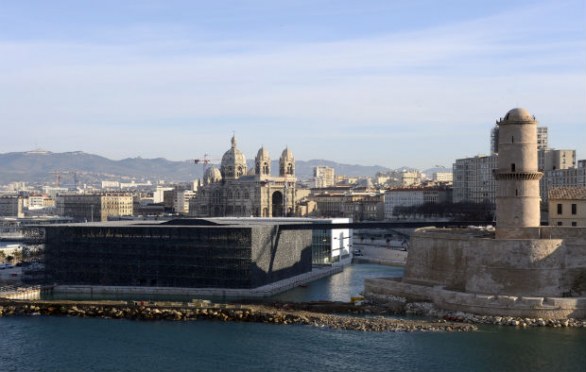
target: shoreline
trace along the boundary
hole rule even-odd
[[[342,315],[335,313],[296,309],[294,305],[286,304],[275,305],[245,304],[214,304],[207,301],[194,301],[189,303],[126,301],[53,301],[31,300],[0,300],[0,318],[7,316],[67,316],[154,321],[159,320],[184,321],[209,320],[264,323],[286,325],[306,325],[323,328],[369,332],[461,332],[474,331],[479,328],[472,324],[440,320],[417,320],[390,318],[374,314],[371,310],[355,305],[355,311],[366,316]],[[346,304],[346,309],[352,305]]]

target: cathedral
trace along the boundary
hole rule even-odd
[[[295,168],[295,162],[292,152],[287,148],[282,152],[279,162],[279,176],[271,176],[271,160],[268,152],[264,147],[260,148],[256,156],[253,169],[248,169],[246,159],[242,152],[237,148],[237,142],[234,135],[231,140],[231,148],[223,155],[219,169],[212,165],[205,170],[202,184],[195,197],[190,203],[190,216],[197,217],[278,217],[292,216],[295,211],[296,185]]]

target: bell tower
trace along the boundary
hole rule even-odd
[[[534,116],[521,107],[510,110],[498,123],[498,155],[497,168],[494,174],[497,184],[496,209],[496,239],[524,239],[538,237],[537,230],[527,228],[538,228],[540,224],[540,194],[539,181],[543,174],[538,171],[537,130],[537,122]]]

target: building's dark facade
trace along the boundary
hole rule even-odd
[[[61,285],[145,286],[150,287],[220,288],[254,288],[293,276],[311,271],[312,249],[312,234],[310,230],[279,230],[275,224],[202,225],[197,222],[193,225],[171,221],[159,224],[131,223],[77,224],[46,227],[45,264],[48,281]]]

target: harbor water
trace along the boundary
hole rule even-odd
[[[303,326],[205,321],[182,322],[164,321],[150,322],[91,318],[31,316],[0,318],[0,371],[250,371],[518,371],[586,371],[586,328],[546,328],[516,329],[512,327],[481,327],[479,331],[467,333],[371,333],[328,329]],[[367,264],[350,266],[343,272],[275,297],[283,301],[339,300],[344,301],[360,293],[364,277],[400,276],[403,269]]]

